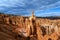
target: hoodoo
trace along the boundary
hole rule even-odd
[[[34,11],[32,11],[32,15],[28,17],[20,16],[11,15],[5,16],[8,14],[0,14],[0,34],[1,36],[2,34],[2,38],[0,35],[1,38],[0,39],[4,38],[2,39],[4,39],[5,35],[7,40],[9,39],[12,39],[13,36],[13,40],[60,40],[60,19],[59,18],[53,19],[52,19],[48,17],[49,18],[45,17],[37,17],[34,15]],[[7,35],[7,36],[6,37],[6,35]],[[9,38],[9,36],[10,36],[10,37]]]

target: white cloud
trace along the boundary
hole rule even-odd
[[[0,0],[0,6],[12,7],[13,6],[20,5],[24,5],[23,0],[18,1],[20,0]]]
[[[46,6],[43,6],[39,8],[42,10],[49,9],[53,8],[60,7],[60,1],[57,2]]]
[[[44,16],[42,17],[47,16],[60,16],[60,12],[45,12],[47,13],[43,13],[39,14],[39,13],[35,15],[40,16]]]
[[[19,16],[19,13],[25,14],[23,13],[30,13],[32,9],[33,9],[38,12],[41,11],[48,9],[59,7],[60,7],[60,1],[59,0],[55,1],[57,0],[0,0],[0,10],[1,10],[6,13],[14,13],[12,14],[18,13]],[[43,13],[42,12],[42,14],[43,14]],[[28,14],[26,14],[26,15],[27,15]]]

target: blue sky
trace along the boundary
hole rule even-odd
[[[30,16],[33,9],[36,16],[60,16],[60,0],[0,0],[0,12],[7,14],[13,14],[17,15]]]

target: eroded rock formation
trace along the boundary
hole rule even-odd
[[[24,16],[16,16],[15,15],[13,16],[14,15],[0,14],[0,34],[1,35],[0,38],[2,40],[6,39],[6,40],[60,40],[60,19],[47,19],[47,18],[39,18],[34,15],[34,12],[32,13],[32,16],[29,17],[24,17]],[[3,39],[4,38],[4,39]]]

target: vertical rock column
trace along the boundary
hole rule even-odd
[[[40,28],[39,21],[37,21],[36,24],[37,35],[37,39],[39,40],[43,40],[43,38],[41,34],[41,29]]]
[[[27,32],[27,36],[30,36],[30,24],[28,19],[26,19],[25,22],[25,27]]]
[[[5,17],[4,20],[6,24],[9,24],[9,17]]]

